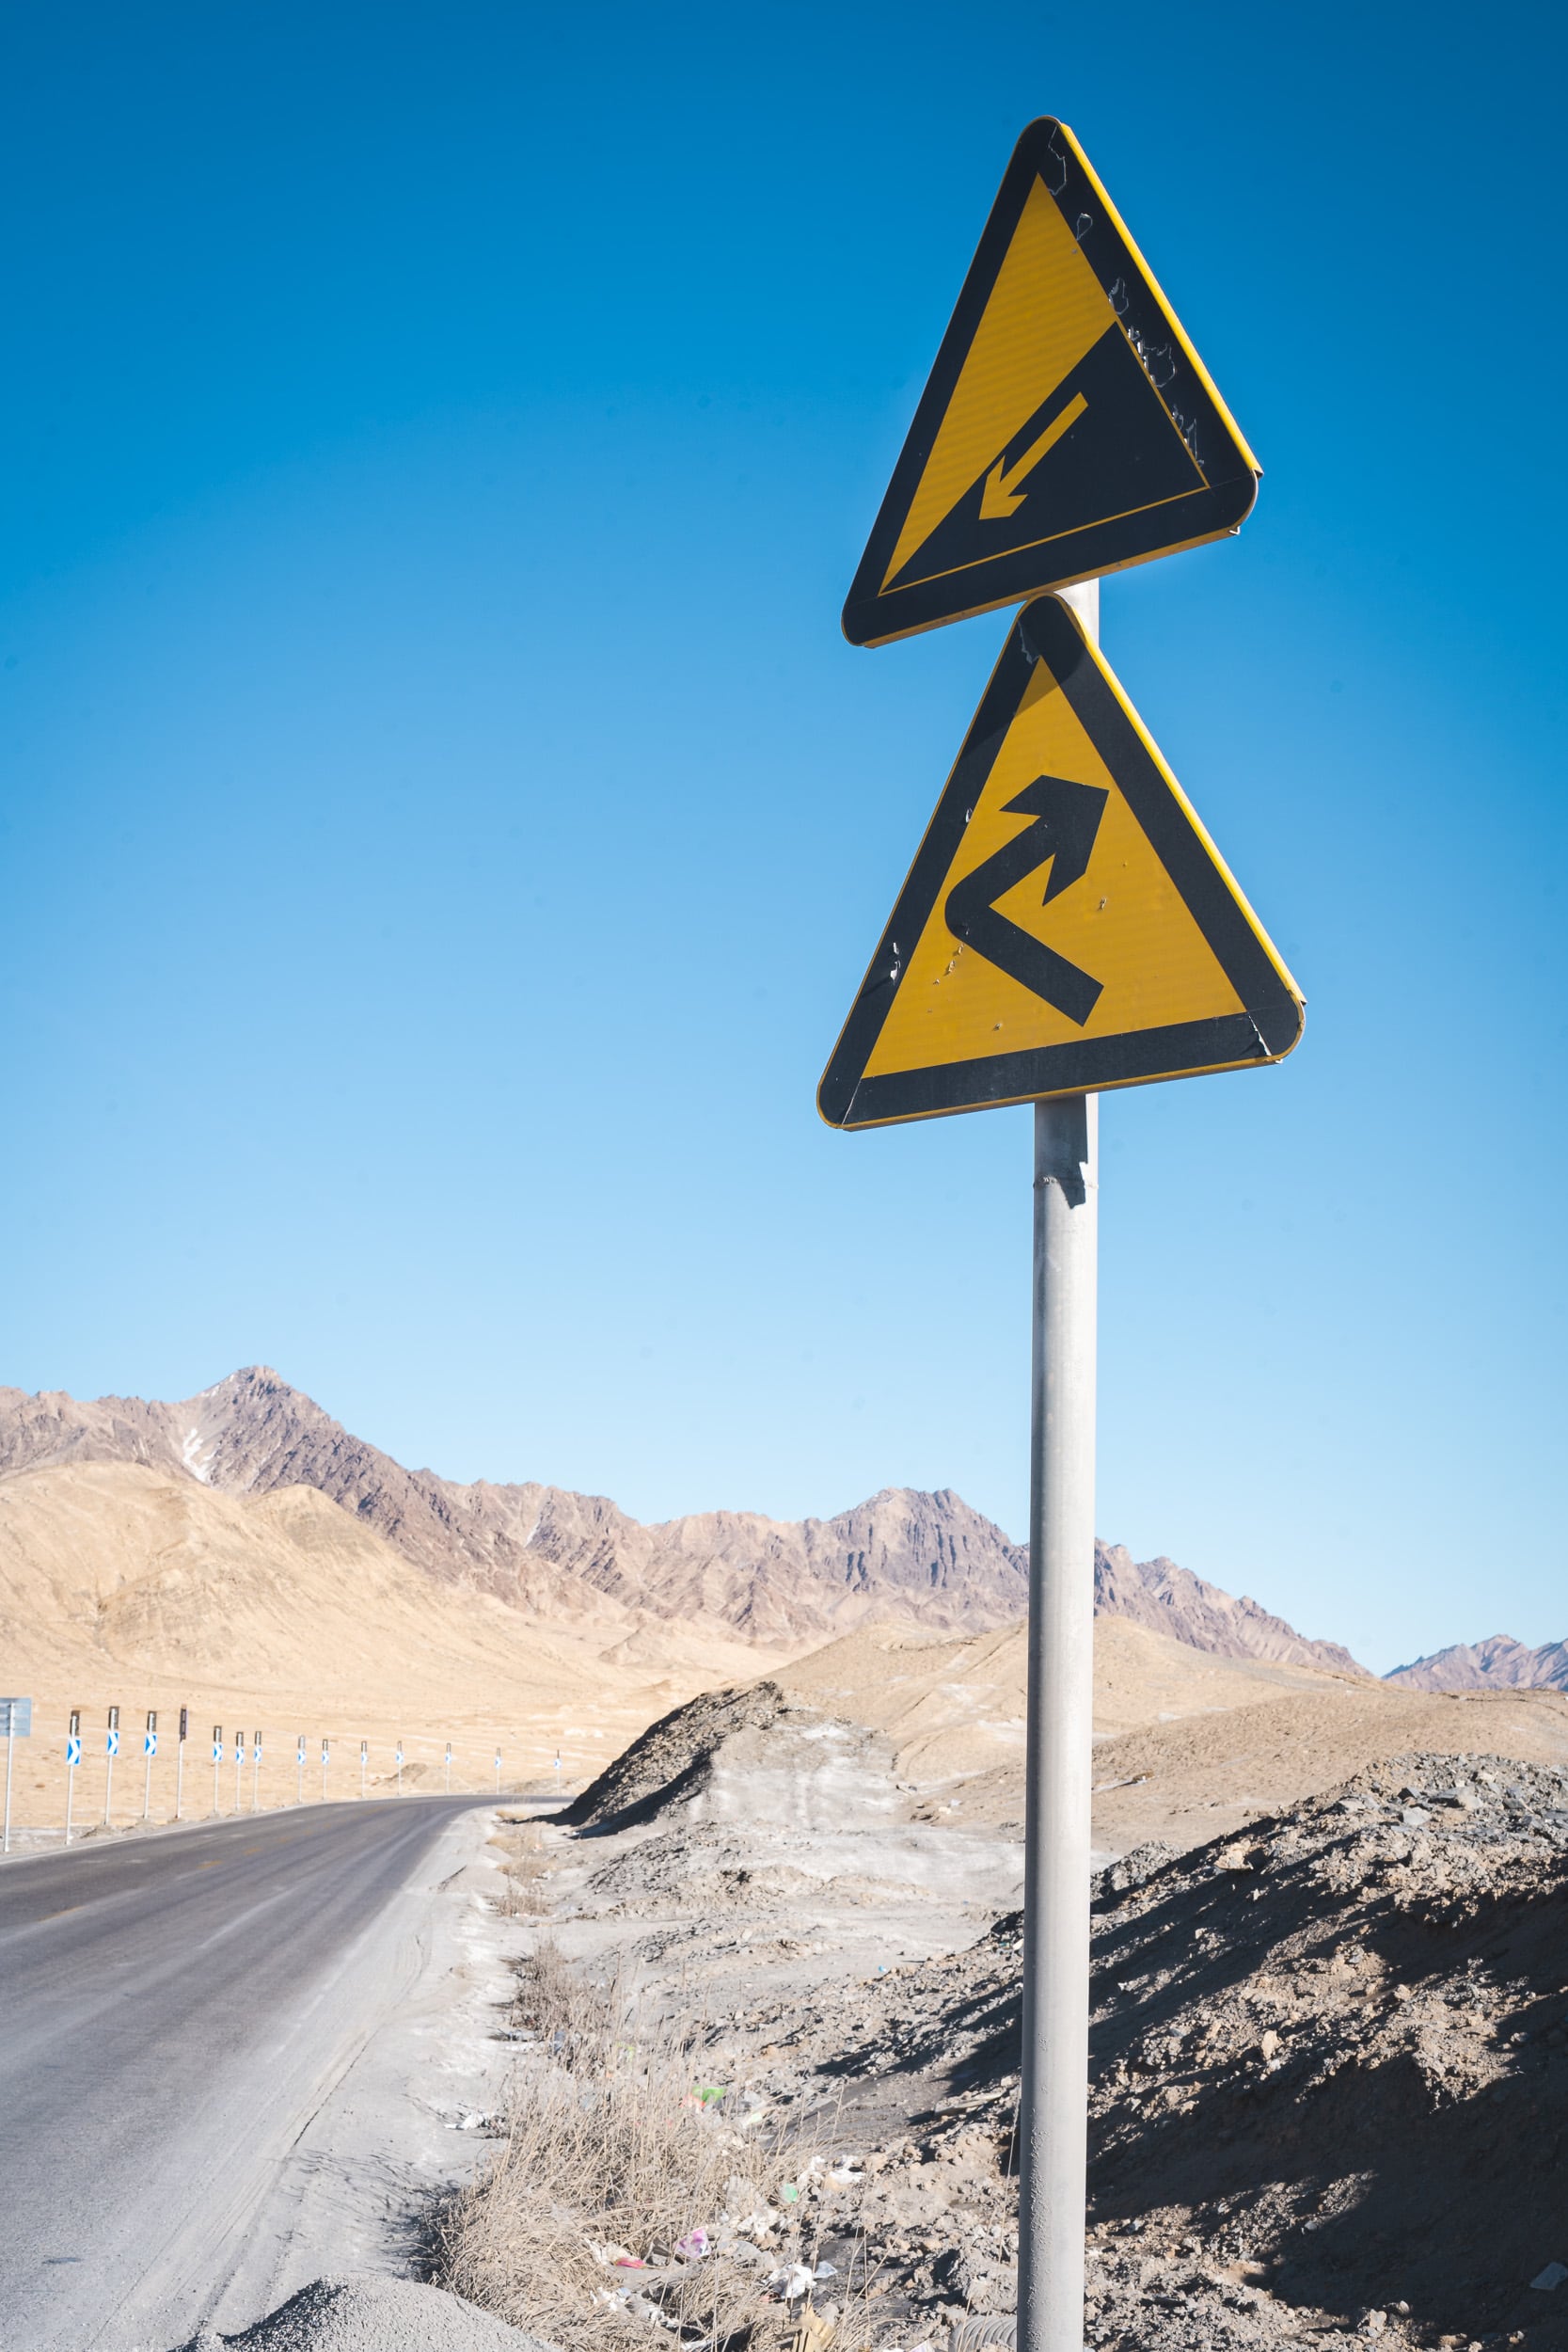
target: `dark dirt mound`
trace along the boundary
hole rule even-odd
[[[718,1745],[728,1736],[743,1729],[768,1730],[790,1704],[777,1683],[762,1681],[747,1689],[706,1693],[683,1705],[655,1723],[600,1773],[559,1818],[568,1826],[609,1832],[637,1825],[678,1800]]]
[[[1568,2255],[1568,1775],[1496,1757],[1413,1755],[1367,1771],[1342,1788],[1176,1859],[1156,1850],[1125,1858],[1096,1882],[1090,2217],[1099,2246],[1090,2342],[1224,2342],[1304,2325],[1303,2313],[1366,2313],[1385,2342],[1568,2344],[1568,2280],[1554,2293],[1530,2282]],[[816,1995],[810,2015],[783,2007],[750,2022],[781,2062],[752,2077],[785,2100],[834,2099],[844,2130],[871,2136],[901,2113],[914,2128],[890,2142],[863,2226],[889,2283],[988,2309],[973,2291],[1009,2251],[1009,2153],[1017,2087],[1019,1920],[1010,1916],[968,1950]],[[1130,2308],[1169,2307],[1151,2333],[1121,2337]],[[901,2179],[920,2188],[922,2221],[914,2225]],[[1006,2307],[1005,2258],[993,2290]]]

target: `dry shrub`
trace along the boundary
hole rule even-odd
[[[535,1823],[509,1820],[502,1816],[504,1827],[488,1841],[501,1852],[501,1888],[496,1904],[503,1917],[544,1916],[551,1906],[545,1883],[549,1872],[541,1828]]]
[[[723,2120],[692,2105],[691,2054],[675,2039],[641,2034],[623,1982],[587,1982],[571,1971],[553,1944],[543,1940],[525,1975],[517,2013],[551,2050],[552,2064],[531,2060],[507,2120],[504,2146],[484,2175],[454,2199],[444,2218],[439,2250],[442,2282],[509,2322],[578,2352],[656,2338],[724,2346],[782,2313],[765,2298],[756,2271],[717,2254],[650,2273],[611,2267],[593,2251],[595,2245],[621,2247],[645,2259],[667,2257],[693,2227],[711,2224],[756,2172],[760,2151]],[[657,2305],[677,2327],[668,2331],[617,2299],[622,2286]],[[785,2169],[777,2148],[767,2161],[769,2178]]]

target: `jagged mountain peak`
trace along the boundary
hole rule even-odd
[[[1096,1604],[1099,1612],[1122,1615],[1201,1650],[1223,1656],[1257,1658],[1282,1664],[1306,1665],[1370,1679],[1369,1674],[1341,1645],[1303,1637],[1290,1625],[1245,1596],[1235,1597],[1162,1555],[1148,1563],[1137,1564],[1124,1546],[1096,1544]]]
[[[1496,1688],[1568,1690],[1568,1639],[1532,1648],[1503,1633],[1471,1644],[1456,1644],[1393,1670],[1385,1679],[1407,1688],[1429,1691],[1473,1690]]]
[[[846,1631],[873,1615],[936,1631],[976,1631],[1016,1621],[1027,1608],[1027,1551],[954,1491],[889,1487],[829,1518],[783,1522],[755,1512],[718,1510],[643,1526],[610,1500],[536,1483],[454,1482],[404,1465],[352,1432],[270,1366],[246,1365],[178,1403],[0,1391],[0,1474],[65,1460],[132,1460],[191,1477],[217,1491],[260,1495],[296,1486],[315,1488],[437,1581],[477,1586],[544,1621],[591,1617],[633,1627],[653,1618],[787,1647]],[[1139,1565],[1121,1546],[1099,1546],[1096,1564],[1097,1606],[1207,1651],[1361,1673],[1339,1645],[1309,1641],[1248,1599],[1237,1600],[1165,1559]]]

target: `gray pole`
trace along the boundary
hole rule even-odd
[[[1093,1674],[1095,1422],[1097,1295],[1098,1097],[1079,1094],[1035,1104],[1035,1136],[1030,1570],[1017,2352],[1083,2352],[1089,1978],[1089,1869]],[[1066,593],[1091,637],[1098,641],[1098,581]]]
[[[8,1732],[3,1844],[3,1851],[8,1855],[10,1849],[10,1833],[12,1792],[12,1761],[14,1751],[14,1736],[9,1710],[7,1719]]]

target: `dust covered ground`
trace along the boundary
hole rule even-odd
[[[1110,1841],[1095,1885],[1088,2343],[1112,2352],[1323,2343],[1568,2349],[1568,1748],[1562,1701],[1511,1711],[1427,1701],[1386,1724],[1440,1722],[1445,1742],[1389,1753],[1389,1729],[1331,1691],[1296,1744],[1296,1787],[1270,1810],[1216,1772],[1206,1800],[1194,1734],[1258,1746],[1257,1708],[1132,1732],[1114,1746],[1150,1776],[1103,1797],[1137,1797],[1165,1767],[1180,1786],[1160,1837]],[[537,1922],[541,1965],[630,2004],[678,2057],[685,2099],[726,2142],[699,2212],[675,2205],[645,2243],[588,2254],[587,2302],[574,2312],[507,2301],[504,2269],[467,2271],[462,2291],[559,2342],[721,2335],[690,2303],[694,2270],[721,2258],[759,2296],[745,2331],[797,2345],[942,2345],[959,2324],[1000,2320],[1014,2308],[1021,1848],[1011,1835],[903,1776],[895,1740],[767,1685],[696,1701],[645,1734],[537,1843],[520,1908]],[[562,2028],[537,2008],[525,1963],[515,2019],[523,2106],[562,2062]],[[1293,1770],[1288,1719],[1261,1734],[1277,1787]],[[1495,1727],[1520,1755],[1459,1745],[1461,1728]],[[483,2191],[467,2219],[484,2248]]]

